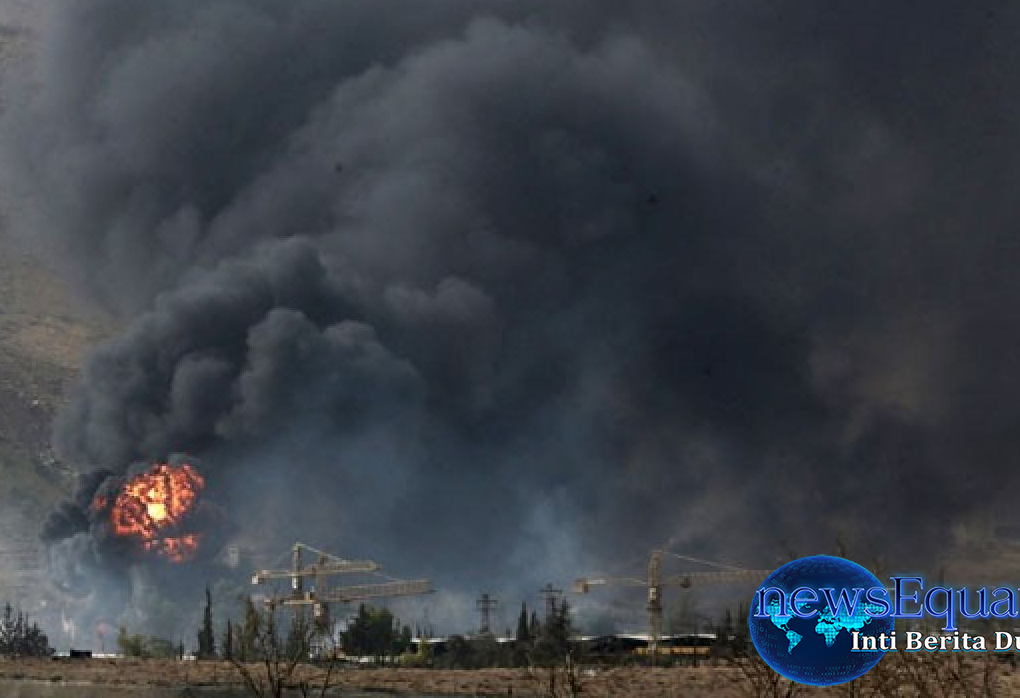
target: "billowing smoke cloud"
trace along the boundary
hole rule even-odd
[[[1009,18],[974,8],[949,14],[928,3],[912,14],[865,2],[837,8],[782,1],[747,9],[690,4],[407,3],[249,0],[160,3],[67,0],[53,8],[30,85],[8,89],[1,133],[3,186],[22,202],[16,226],[64,251],[68,272],[124,319],[124,335],[95,351],[55,431],[64,459],[112,473],[178,452],[196,455],[237,530],[269,546],[301,539],[384,560],[403,573],[430,575],[449,588],[527,590],[598,567],[637,565],[647,549],[667,541],[686,552],[766,567],[783,549],[829,552],[838,531],[862,553],[914,552],[911,564],[929,564],[937,546],[916,544],[993,512],[1016,481],[1017,300],[1011,182],[1018,131],[1006,96],[1016,78]],[[79,544],[90,528],[79,503],[58,511],[49,535]]]

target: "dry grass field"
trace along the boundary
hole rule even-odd
[[[850,684],[825,689],[793,685],[761,666],[727,664],[669,668],[629,667],[585,670],[579,675],[580,693],[572,693],[560,671],[551,687],[549,670],[495,669],[466,671],[381,668],[341,668],[335,673],[333,685],[341,692],[365,692],[401,695],[510,696],[531,698],[581,696],[593,698],[704,698],[841,696],[847,698],[986,696],[1020,696],[1020,672],[991,654],[972,658],[920,654],[888,657],[866,677]],[[0,680],[46,681],[55,684],[85,684],[187,688],[216,687],[236,689],[237,695],[245,695],[236,671],[226,662],[185,662],[132,659],[102,660],[63,660],[0,661]],[[295,679],[320,680],[322,669],[302,665]]]

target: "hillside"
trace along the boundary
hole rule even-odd
[[[0,600],[9,598],[22,604],[27,610],[37,612],[48,594],[38,574],[44,563],[38,541],[38,529],[53,502],[73,485],[73,473],[54,459],[49,447],[52,418],[68,386],[75,376],[86,348],[105,333],[102,315],[75,302],[73,293],[57,271],[12,238],[0,210]],[[0,59],[5,67],[24,58],[32,34],[30,4],[16,0],[1,0],[0,5]]]

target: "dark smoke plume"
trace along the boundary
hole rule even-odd
[[[216,1],[67,0],[56,4],[42,34],[37,73],[8,86],[0,134],[3,186],[20,200],[17,229],[64,252],[67,271],[125,320],[123,335],[94,352],[55,432],[64,459],[114,474],[174,452],[198,456],[236,530],[282,547],[296,538],[381,560],[459,591],[491,586],[515,590],[637,562],[655,544],[754,566],[772,566],[785,544],[801,553],[830,551],[839,532],[861,553],[903,554],[904,564],[927,564],[950,533],[994,523],[1017,479],[1020,365],[1013,182],[1017,171],[1015,9],[923,4],[773,2],[747,7],[699,3],[497,3],[276,0]],[[56,511],[49,538],[80,543],[93,533],[79,502]]]

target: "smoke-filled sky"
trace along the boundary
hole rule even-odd
[[[184,452],[200,459],[211,489],[243,535],[282,546],[297,538],[354,556],[374,556],[405,576],[427,575],[451,590],[520,589],[637,563],[655,545],[750,566],[772,566],[782,551],[831,552],[837,533],[863,553],[935,555],[958,524],[1010,510],[1020,456],[1020,255],[1015,193],[1020,157],[1018,11],[1009,3],[855,2],[496,2],[344,0],[63,0],[50,3],[33,74],[6,81],[0,130],[0,184],[24,204],[13,223],[121,320],[123,335],[96,349],[54,431],[60,456],[83,467],[122,473],[133,463]]]

